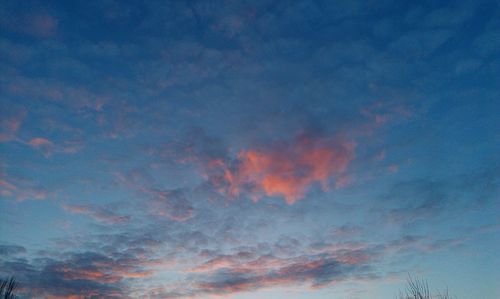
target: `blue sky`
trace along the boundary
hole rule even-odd
[[[433,290],[447,288],[459,298],[499,298],[500,260],[500,168],[500,117],[500,7],[496,1],[315,1],[3,1],[0,5],[0,154],[0,277],[16,276],[21,297],[55,298],[395,298],[409,274],[426,278]]]

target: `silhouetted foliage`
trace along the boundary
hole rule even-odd
[[[0,282],[0,299],[13,299],[16,297],[15,296],[14,292],[17,286],[17,283],[13,277],[9,278],[11,279],[5,280],[1,279]]]
[[[436,295],[432,295],[429,289],[428,283],[423,279],[416,278],[409,276],[407,280],[407,285],[404,292],[400,292],[398,299],[454,299],[449,293],[447,288],[443,293],[440,292]]]

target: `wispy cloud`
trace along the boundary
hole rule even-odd
[[[74,214],[80,214],[88,216],[92,218],[97,221],[107,223],[113,224],[117,224],[126,222],[130,221],[131,217],[127,216],[119,215],[111,210],[102,207],[98,207],[87,205],[63,205],[63,208],[67,211]]]
[[[30,146],[37,150],[39,150],[43,153],[45,157],[50,157],[54,148],[54,146],[53,142],[45,138],[41,137],[36,137],[31,139],[28,143]]]
[[[166,217],[172,220],[181,222],[189,219],[193,216],[194,208],[188,199],[185,190],[181,189],[164,190],[152,187],[153,182],[138,172],[131,172],[124,175],[119,173],[115,174],[119,182],[127,187],[137,191],[141,196],[147,199],[146,204],[148,207],[151,215]]]
[[[4,115],[0,121],[0,129],[1,127],[0,136],[0,142],[7,142],[16,139],[16,134],[20,128],[26,116],[27,112],[23,110],[11,116]]]
[[[192,217],[194,208],[191,204],[187,199],[184,190],[171,190],[169,191],[153,191],[154,198],[149,201],[150,206],[153,214],[161,216],[165,216],[173,220],[178,221],[185,221]]]
[[[7,174],[0,173],[0,195],[8,198],[12,198],[18,201],[31,200],[42,200],[47,198],[50,193],[47,189],[28,180],[14,177],[5,175]]]

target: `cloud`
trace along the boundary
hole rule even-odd
[[[26,116],[26,112],[23,110],[11,116],[2,115],[2,120],[0,120],[0,142],[5,142],[13,140],[16,138],[16,134],[23,122]]]
[[[173,190],[169,191],[155,191],[155,197],[149,201],[150,206],[154,214],[161,216],[165,216],[173,220],[178,221],[185,221],[192,217],[194,208],[191,204],[187,199],[184,191],[180,190]]]
[[[19,292],[27,297],[40,296],[58,298],[130,298],[127,294],[129,289],[125,281],[150,278],[155,273],[155,269],[166,265],[160,260],[151,258],[152,250],[156,245],[143,242],[144,236],[138,237],[129,236],[121,239],[121,243],[112,245],[116,238],[101,239],[101,245],[93,244],[95,250],[89,251],[82,249],[72,252],[53,252],[44,257],[35,258],[31,260],[16,258],[5,259],[5,255],[0,257],[0,275],[14,275],[22,287]],[[117,248],[124,243],[129,245],[125,250]],[[20,250],[11,246],[7,250]]]
[[[192,278],[196,280],[195,286],[190,295],[202,296],[205,294],[224,295],[276,286],[309,284],[312,288],[325,286],[333,282],[351,279],[359,275],[371,275],[371,265],[373,261],[379,255],[377,247],[371,246],[335,246],[329,244],[321,248],[311,249],[304,251],[309,253],[296,256],[280,257],[270,253],[263,253],[255,250],[241,251],[234,254],[215,256],[204,263],[190,270],[196,276]]]
[[[361,226],[353,225],[342,225],[342,226],[335,228],[332,232],[333,237],[341,239],[350,238],[358,236],[363,232],[363,228]]]
[[[41,137],[36,137],[32,139],[28,142],[28,143],[31,147],[42,152],[45,157],[49,157],[52,153],[54,148],[54,143],[51,141],[45,138]]]
[[[22,246],[16,245],[12,245],[0,244],[0,255],[5,256],[10,256],[26,253],[26,249]]]
[[[83,146],[83,142],[79,141],[66,141],[61,145],[57,145],[49,139],[41,137],[36,137],[25,143],[35,149],[41,151],[46,158],[50,157],[54,152],[59,153],[74,154],[81,150]]]
[[[72,252],[51,253],[42,258],[35,258],[30,261],[12,257],[0,256],[0,273],[14,274],[22,284],[28,282],[29,289],[22,289],[23,294],[42,294],[46,296],[75,296],[109,298],[126,298],[126,293],[144,297],[147,292],[153,297],[170,298],[205,298],[209,295],[229,295],[272,287],[295,286],[307,286],[311,288],[320,288],[339,282],[373,279],[380,279],[384,275],[375,269],[387,256],[391,259],[413,252],[429,253],[447,248],[454,248],[462,244],[467,238],[434,239],[429,237],[407,235],[397,239],[373,243],[351,242],[323,242],[306,245],[297,240],[284,239],[274,244],[257,244],[227,249],[230,253],[223,253],[223,249],[199,251],[197,255],[185,255],[188,240],[206,246],[205,237],[199,232],[188,233],[182,230],[177,233],[165,235],[163,226],[154,237],[148,235],[154,231],[143,231],[134,235],[128,232],[95,236],[78,245],[79,249]],[[194,265],[184,271],[185,276],[173,284],[167,284],[154,289],[148,282],[157,280],[157,271],[162,268],[173,270],[170,258],[164,257],[172,254],[186,257],[185,265]],[[177,253],[161,251],[160,255],[155,254],[156,250],[161,248],[166,240],[178,244],[170,248]],[[300,250],[278,250],[282,245],[296,247]],[[85,250],[89,246],[93,246],[94,250]],[[21,251],[15,246],[15,252]],[[152,258],[156,255],[162,258]]]
[[[126,258],[113,258],[95,253],[88,252],[81,254],[74,254],[69,259],[62,262],[53,263],[45,268],[55,273],[61,274],[64,280],[84,280],[93,281],[101,283],[115,283],[127,278],[139,278],[151,276],[153,272],[136,269],[137,265],[135,263],[140,261],[128,257]]]
[[[112,211],[101,207],[94,207],[87,205],[63,205],[63,208],[71,213],[85,215],[90,217],[97,221],[112,224],[117,224],[126,222],[130,221],[131,217],[127,216],[119,215]]]
[[[152,215],[163,216],[175,221],[185,221],[191,218],[194,212],[194,208],[191,203],[187,198],[185,189],[177,189],[165,190],[152,187],[152,178],[147,173],[139,171],[132,171],[125,175],[121,174],[116,174],[118,181],[129,188],[134,189],[140,194],[147,198],[146,203],[149,207]]]
[[[442,212],[445,207],[449,205],[450,201],[450,195],[448,191],[448,184],[442,181],[435,181],[427,179],[414,179],[416,180],[402,181],[393,185],[387,194],[383,196],[385,202],[384,206],[383,217],[386,221],[390,221],[405,224],[413,223],[419,220],[426,219],[432,216],[435,216]]]
[[[360,109],[360,114],[367,118],[370,122],[365,128],[368,134],[372,134],[374,129],[378,128],[389,123],[402,119],[406,119],[412,116],[415,112],[411,108],[404,105],[398,102],[382,101],[376,101],[369,105]],[[385,151],[383,150],[375,156],[375,160],[383,160],[385,157]],[[372,87],[375,89],[378,87],[374,86]]]
[[[120,294],[124,295],[122,288],[118,287],[117,283],[113,284],[105,281],[101,282],[89,279],[92,272],[94,276],[98,276],[97,271],[88,266],[86,270],[81,266],[76,264],[69,264],[51,259],[45,259],[40,265],[23,259],[1,262],[2,267],[0,272],[6,275],[14,275],[19,283],[23,287],[19,289],[19,294],[29,298],[41,296],[48,297],[53,296],[61,298],[73,296],[80,296],[86,298],[93,296],[97,296],[109,298]],[[83,275],[76,276],[72,274],[79,272]],[[86,271],[86,275],[83,274]]]
[[[177,161],[183,163],[196,163],[204,167],[211,161],[216,160],[225,160],[229,159],[229,154],[225,145],[221,139],[208,135],[202,128],[194,128],[184,133],[185,139],[184,137],[181,141],[168,143],[161,155],[165,157],[171,157]]]
[[[14,177],[10,177],[3,173],[0,173],[0,195],[5,197],[9,197],[13,198],[18,201],[31,200],[42,200],[48,198],[49,192],[46,188],[36,185],[32,182],[27,180]]]
[[[245,191],[252,199],[257,200],[264,196],[279,196],[284,198],[288,204],[292,204],[304,197],[307,190],[315,183],[321,183],[323,190],[328,190],[330,179],[337,178],[346,171],[354,156],[355,143],[323,137],[319,137],[308,134],[304,134],[295,138],[292,142],[276,144],[266,147],[241,150],[232,166],[220,159],[210,160],[207,165],[209,181],[221,192],[234,198]]]
[[[331,180],[335,180],[335,187],[340,188],[353,184],[354,178],[347,174],[348,167],[355,155],[355,142],[346,140],[340,137],[327,137],[310,131],[302,133],[291,140],[251,146],[240,150],[235,156],[224,144],[221,140],[207,135],[203,130],[199,129],[187,133],[184,141],[169,143],[161,154],[182,163],[192,163],[198,166],[202,175],[215,190],[227,198],[235,198],[241,196],[246,196],[256,201],[265,196],[275,196],[284,198],[289,205],[305,197],[307,191],[316,184],[320,184],[325,192],[329,189]]]
[[[381,213],[382,222],[389,221],[407,225],[425,221],[433,221],[438,219],[445,214],[454,213],[463,209],[468,209],[480,207],[492,201],[498,192],[500,185],[500,177],[498,174],[498,166],[494,164],[480,170],[452,176],[445,179],[431,179],[427,177],[417,178],[410,180],[405,180],[394,183],[387,193],[382,196],[383,204],[377,203],[377,206],[371,211],[377,211]]]
[[[31,146],[37,149],[43,147],[48,146],[52,146],[53,144],[51,141],[45,138],[39,137],[37,137],[30,140],[29,143]]]

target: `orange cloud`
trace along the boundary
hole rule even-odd
[[[330,179],[345,172],[354,155],[355,143],[343,142],[337,142],[331,139],[302,136],[290,144],[277,146],[267,149],[254,149],[241,151],[238,157],[237,167],[233,170],[223,161],[218,159],[209,162],[208,167],[211,171],[218,169],[222,173],[209,179],[222,192],[233,197],[240,195],[242,190],[249,190],[253,199],[258,201],[263,195],[270,196],[282,196],[288,204],[292,204],[304,197],[307,190],[313,183],[320,183],[324,190],[328,189]]]

